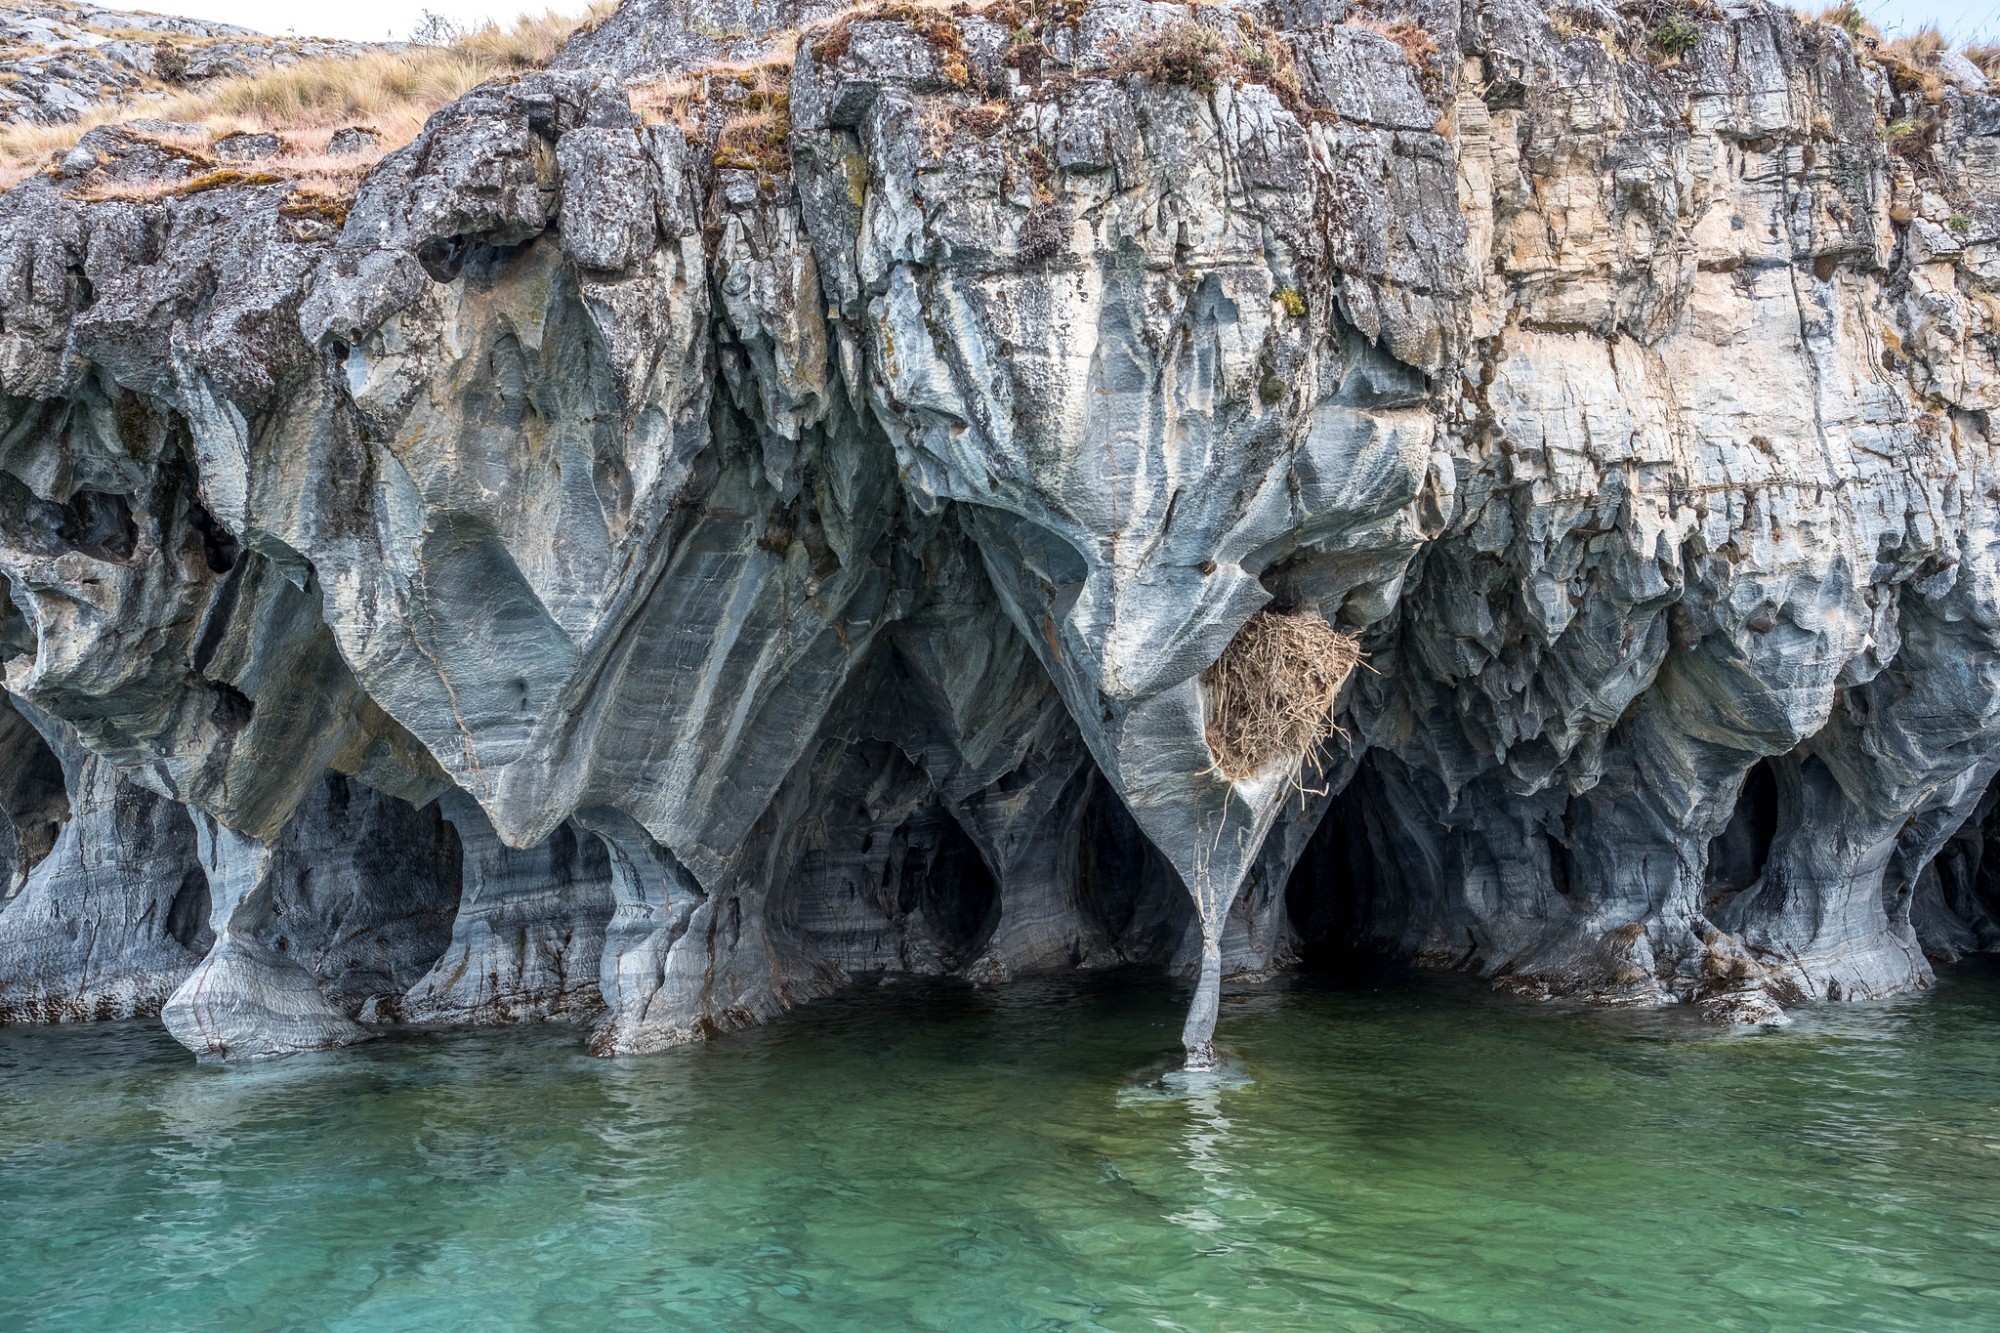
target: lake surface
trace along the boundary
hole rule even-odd
[[[650,1329],[809,1330],[1577,1328],[1920,1329],[2000,1327],[2000,968],[1953,970],[1935,992],[1894,1002],[1823,1009],[1774,1034],[1717,1037],[1672,1015],[1577,1012],[1494,996],[1463,976],[1342,984],[1290,978],[1231,997],[1223,1012],[1224,1075],[1199,1085],[1160,1081],[1179,1035],[1183,992],[1144,978],[1084,978],[979,991],[929,985],[878,988],[804,1009],[769,1027],[663,1057],[593,1060],[568,1029],[408,1037],[246,1068],[201,1068],[154,1025],[0,1032],[0,1322],[10,1329]]]

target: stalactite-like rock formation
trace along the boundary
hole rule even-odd
[[[1281,967],[1301,948],[1357,943],[1603,1003],[1694,1003],[1721,1022],[1928,985],[1933,959],[2000,944],[2000,899],[1983,854],[2000,754],[2000,484],[1989,422],[2000,387],[2000,107],[1974,77],[1915,83],[1839,31],[1750,1],[1684,8],[1693,46],[1663,50],[1654,6],[1426,3],[1399,29],[1291,3],[759,9],[754,22],[634,0],[547,69],[473,91],[377,166],[338,226],[275,183],[123,192],[176,169],[136,130],[93,131],[94,155],[0,197],[0,572],[6,579],[0,1018],[30,1022],[155,1012],[195,1051],[225,1057],[343,1044],[395,1023],[580,1022],[598,1052],[647,1052],[759,1020],[858,976],[893,971],[995,980],[1038,970],[1160,963],[1201,979],[1185,1042],[1206,1053],[1220,978]],[[1318,614],[1365,647],[1327,747],[1232,779],[1210,754],[1203,674],[1261,609]]]

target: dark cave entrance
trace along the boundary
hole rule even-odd
[[[959,967],[975,958],[990,939],[999,921],[1001,904],[998,884],[973,840],[954,819],[944,815],[937,820],[936,840],[927,857],[912,857],[902,862],[905,881],[914,875],[921,883],[904,888],[905,900],[914,886],[924,922],[949,967]]]
[[[1908,882],[1915,895],[1909,911],[1921,945],[1934,962],[1955,963],[1970,954],[2000,954],[2000,777],[1995,778],[1965,821],[1948,836],[1929,863],[1914,876],[1893,873],[1884,880],[1885,909],[1894,912],[1893,891]],[[1899,847],[1898,861],[1909,854]]]
[[[1081,963],[1086,950],[1102,946],[1125,965],[1157,964],[1167,960],[1193,919],[1193,906],[1177,872],[1139,827],[1124,804],[1093,764],[1073,783],[1074,802],[1066,795],[1063,803],[1076,812],[1064,834],[1063,858],[1069,869],[1069,896],[1078,919],[1097,935],[1095,946],[1073,941],[1073,963]]]
[[[210,922],[212,901],[208,878],[199,864],[188,867],[170,902],[166,919],[166,934],[197,958],[204,957],[214,944],[215,935]]]
[[[1336,793],[1289,877],[1285,890],[1285,905],[1303,969],[1343,975],[1377,971],[1390,952],[1381,932],[1384,907],[1402,879],[1382,812],[1387,790],[1370,757],[1342,790]]]
[[[1778,819],[1778,789],[1773,761],[1767,758],[1754,765],[1745,777],[1728,825],[1709,844],[1704,891],[1706,910],[1713,914],[1758,881],[1768,860],[1776,834]]]
[[[62,766],[52,748],[24,716],[6,703],[0,701],[0,906],[24,888],[30,872],[50,854],[72,814]],[[4,598],[5,582],[0,579],[0,598]]]
[[[1079,913],[1128,960],[1149,960],[1164,956],[1172,947],[1183,910],[1191,912],[1177,872],[1138,827],[1126,807],[1093,766],[1085,777],[1079,816],[1071,831],[1075,901]]]

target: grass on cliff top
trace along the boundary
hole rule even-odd
[[[142,117],[199,125],[209,142],[237,132],[279,132],[288,142],[284,156],[256,164],[258,169],[294,176],[359,177],[377,157],[411,140],[432,113],[486,80],[547,65],[575,31],[601,22],[615,7],[615,0],[598,0],[579,18],[550,13],[522,18],[507,29],[492,24],[443,44],[373,50],[357,57],[308,60],[242,77],[216,80],[198,88],[149,95],[95,106],[75,123],[52,126],[13,125],[0,130],[0,188],[17,182],[67,152],[85,132],[98,126]],[[333,132],[347,126],[365,126],[379,136],[371,152],[336,158],[325,157],[326,142]]]
[[[1936,24],[1928,24],[1890,38],[1868,19],[1861,5],[1847,0],[1822,9],[1814,16],[1817,21],[1842,28],[1887,70],[1898,93],[1919,92],[1927,102],[1941,99],[1944,85],[1933,66],[1936,56],[1953,47]],[[2000,42],[1971,42],[1958,51],[1990,79],[2000,83]]]

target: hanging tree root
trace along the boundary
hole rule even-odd
[[[1266,609],[1253,616],[1201,677],[1207,704],[1206,738],[1218,772],[1232,782],[1253,777],[1279,761],[1297,763],[1312,756],[1320,744],[1340,732],[1332,720],[1339,692],[1363,656],[1356,636],[1333,629],[1319,613],[1309,610],[1286,614]]]

